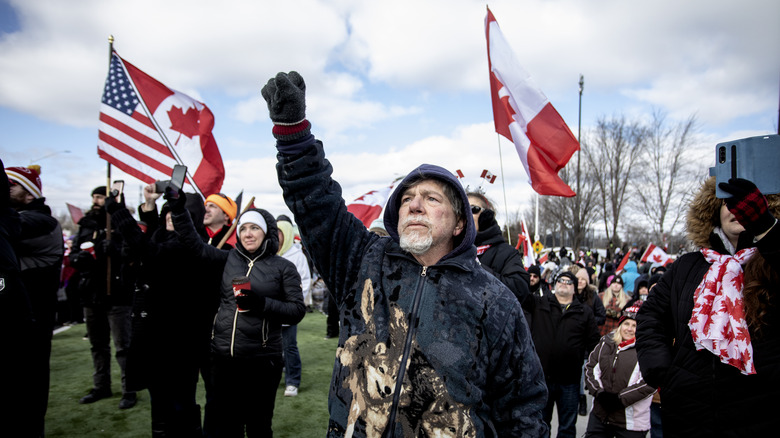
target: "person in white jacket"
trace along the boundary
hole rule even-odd
[[[278,216],[277,221],[280,245],[277,254],[290,261],[295,265],[301,278],[301,287],[304,299],[304,303],[311,302],[311,277],[308,260],[300,245],[294,242],[294,231],[292,223],[284,216]],[[302,364],[297,344],[297,325],[282,325],[283,346],[285,367],[285,389],[284,396],[289,397],[297,396],[302,374]]]
[[[649,386],[643,379],[639,368],[635,346],[636,317],[641,301],[633,306],[625,309],[615,330],[603,336],[589,356],[586,366],[586,376],[585,381],[588,390],[595,398],[587,426],[586,437],[645,437],[650,427],[650,406],[655,388]]]

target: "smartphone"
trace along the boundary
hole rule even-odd
[[[175,165],[172,174],[170,183],[173,188],[177,191],[183,187],[187,171],[187,167],[182,165]]]
[[[169,186],[171,182],[170,180],[165,180],[161,181],[157,180],[159,181],[155,181],[155,193],[157,193],[161,194],[165,193],[165,188]]]
[[[115,180],[112,185],[111,194],[111,195],[115,197],[116,202],[121,202],[121,196],[123,192],[124,186],[124,180]]]
[[[716,144],[716,166],[710,168],[710,175],[716,177],[716,183],[727,182],[731,178],[742,178],[753,182],[763,194],[775,194],[780,193],[780,148],[780,135],[765,135],[740,139]],[[716,184],[716,198],[727,198],[733,195],[722,190]]]

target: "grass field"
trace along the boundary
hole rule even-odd
[[[46,434],[47,438],[71,437],[151,437],[150,401],[147,390],[140,392],[138,405],[128,410],[119,410],[118,405],[121,395],[119,372],[116,361],[112,362],[112,389],[115,396],[87,405],[81,405],[77,402],[92,387],[92,366],[88,340],[82,340],[86,330],[85,325],[81,324],[54,335],[52,344],[50,397],[46,419]],[[307,313],[298,328],[298,343],[303,365],[302,381],[298,397],[284,397],[284,376],[277,393],[273,424],[274,437],[324,437],[328,420],[327,405],[328,390],[337,343],[336,339],[325,340],[325,316],[317,312]],[[205,403],[202,382],[198,389],[198,403],[203,407]]]

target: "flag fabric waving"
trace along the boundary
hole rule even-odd
[[[170,179],[174,164],[182,164],[188,167],[187,183],[204,197],[220,191],[225,173],[222,159],[212,132],[214,121],[213,115],[206,105],[164,85],[123,59],[113,52],[102,100],[99,121],[98,155],[123,171],[147,183]]]
[[[622,260],[618,266],[615,271],[616,273],[620,274],[621,272],[624,268],[629,260],[631,252],[631,250],[627,251]]]
[[[489,170],[484,169],[481,174],[481,178],[485,179],[488,182],[492,184],[494,183],[496,179],[496,175],[492,174]]]
[[[347,210],[362,222],[368,228],[375,219],[379,218],[395,183],[389,186],[378,190],[372,190],[357,198],[351,203],[347,205]]]
[[[523,242],[523,263],[526,268],[532,266],[535,262],[535,258],[534,254],[533,245],[530,234],[528,231],[524,218],[523,218],[521,222],[521,230]]]
[[[653,244],[649,244],[640,261],[644,262],[659,263],[665,266],[673,262],[672,257],[667,254],[664,250],[658,247]]]
[[[571,157],[579,148],[579,144],[564,121],[546,97],[519,63],[502,33],[492,13],[488,8],[486,20],[486,32],[490,78],[490,84],[496,132],[513,142],[534,190],[539,194],[569,197],[575,196],[574,192],[558,175],[558,171],[563,168]]]
[[[78,224],[78,223],[84,216],[84,212],[79,208],[69,203],[66,203],[69,213],[74,224]]]

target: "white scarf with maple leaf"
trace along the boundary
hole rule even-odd
[[[748,248],[738,251],[734,256],[722,255],[712,249],[701,249],[702,253],[711,266],[694,293],[694,307],[688,324],[697,350],[706,349],[720,358],[721,362],[738,368],[743,375],[756,374],[753,359],[753,349],[746,319],[743,299],[744,273],[742,266],[755,252],[756,248]]]

